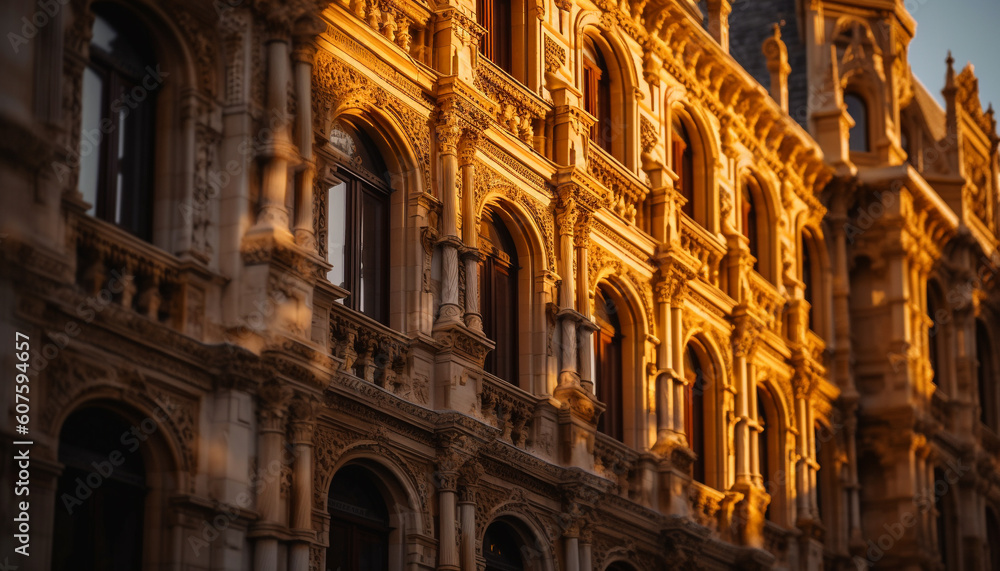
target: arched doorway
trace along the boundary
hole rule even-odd
[[[73,413],[65,422],[60,433],[58,457],[64,468],[57,485],[53,538],[52,570],[90,569],[138,570],[143,568],[143,538],[147,491],[146,468],[139,449],[141,442],[131,433],[133,426],[117,414],[101,407],[89,407]]]
[[[333,571],[389,571],[389,543],[391,530],[389,512],[384,495],[375,484],[376,478],[369,470],[357,465],[349,465],[338,471],[331,484],[328,499],[328,510],[331,518],[329,545],[325,569]]]
[[[497,521],[490,525],[485,532],[483,543],[483,554],[486,561],[486,571],[521,571],[526,570],[523,553],[523,541],[520,535],[511,525],[504,521]]]

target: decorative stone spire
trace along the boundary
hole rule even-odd
[[[762,50],[765,56],[771,79],[770,84],[770,93],[772,97],[781,107],[784,111],[788,112],[788,94],[787,79],[791,69],[788,63],[787,47],[781,38],[781,25],[785,22],[773,23],[773,35],[765,40],[762,45]]]

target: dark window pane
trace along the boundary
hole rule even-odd
[[[867,106],[863,99],[854,93],[846,93],[844,99],[848,113],[856,124],[850,129],[849,136],[849,147],[851,151],[867,152],[869,148],[867,119],[868,121],[868,115]]]
[[[624,439],[623,422],[623,374],[622,333],[618,310],[606,292],[599,288],[595,304],[595,317],[600,329],[595,335],[596,391],[598,399],[606,405],[606,410],[598,422],[598,430],[620,441]]]

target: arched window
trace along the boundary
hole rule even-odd
[[[591,38],[585,38],[583,45],[583,74],[582,87],[585,110],[597,119],[591,130],[590,139],[606,151],[612,154],[612,146],[615,133],[612,115],[611,88],[611,75],[601,51]]]
[[[319,229],[321,235],[325,232],[327,257],[332,266],[327,276],[330,282],[347,290],[349,294],[341,303],[387,325],[389,317],[389,236],[390,190],[388,172],[375,143],[365,130],[345,121],[339,121],[334,126],[330,136],[331,146],[347,160],[341,162],[335,175],[338,180],[329,190],[326,213],[327,227]]]
[[[995,381],[995,370],[993,366],[993,349],[990,345],[990,337],[983,321],[976,319],[976,353],[978,362],[977,371],[977,381],[980,403],[980,418],[982,422],[993,430],[997,430],[997,403]]]
[[[809,328],[815,329],[815,319],[816,311],[815,307],[816,299],[814,288],[815,282],[813,274],[814,270],[813,257],[812,252],[813,246],[804,235],[800,249],[802,258],[801,267],[804,300],[809,304],[808,318],[809,322],[808,324]]]
[[[706,377],[706,371],[693,347],[689,346],[685,353],[684,370],[687,382],[685,389],[686,396],[685,421],[685,430],[690,448],[697,455],[692,468],[692,475],[695,481],[706,484],[706,455],[705,436],[708,432],[705,422],[705,393],[708,388],[708,383]]]
[[[954,502],[953,494],[934,492],[935,522],[940,560],[945,569],[957,569],[961,567],[955,564],[958,557],[958,537],[956,533],[958,529],[958,519]],[[946,478],[946,472],[940,468],[934,468],[935,483],[952,481]],[[948,471],[948,477],[954,479]]]
[[[496,521],[487,528],[483,541],[483,555],[486,561],[486,571],[524,571],[526,567],[522,552],[524,545],[520,536],[512,526],[503,521]]]
[[[849,92],[844,93],[844,102],[847,108],[848,113],[854,121],[854,126],[850,128],[849,135],[849,151],[868,152],[869,150],[868,107],[865,101],[861,96],[854,92]]]
[[[928,354],[932,373],[932,383],[939,388],[942,381],[941,371],[942,353],[944,346],[943,337],[943,329],[938,321],[944,316],[938,314],[945,311],[943,307],[943,297],[936,282],[928,282],[926,296],[927,315],[931,322],[928,332]]]
[[[621,441],[624,437],[623,406],[623,337],[619,311],[603,286],[598,286],[595,302],[595,319],[600,329],[594,334],[596,373],[596,391],[598,399],[607,406],[598,423],[598,430]]]
[[[82,115],[78,188],[86,202],[91,203],[90,214],[114,224],[144,240],[152,239],[152,192],[157,90],[163,79],[157,76],[157,56],[148,41],[150,34],[140,24],[113,5],[98,4],[94,6],[95,15],[90,48],[90,59],[84,71],[81,107]]]
[[[389,571],[389,535],[391,531],[389,513],[384,497],[375,484],[373,474],[361,466],[349,465],[338,471],[331,484],[328,499],[328,509],[331,519],[330,523],[329,546],[327,552],[327,569],[336,569],[342,571]]]
[[[748,239],[748,246],[751,254],[754,258],[754,269],[760,272],[761,268],[760,227],[759,221],[760,213],[757,207],[755,195],[760,195],[759,188],[751,177],[744,181],[742,189],[742,201],[741,218],[743,235]]]
[[[681,195],[685,200],[682,211],[694,220],[694,175],[694,152],[691,139],[687,129],[683,121],[678,119],[673,122],[672,155],[674,170],[678,177],[677,185]]]
[[[900,133],[900,145],[906,156],[906,162],[917,167],[917,162],[913,160],[912,151],[909,133],[909,129],[902,127]]]
[[[484,332],[496,344],[495,349],[488,354],[485,361],[485,370],[504,380],[516,385],[518,380],[518,273],[519,267],[517,251],[513,239],[504,223],[496,213],[487,211],[482,218],[480,238],[481,249],[485,255],[480,269],[481,281],[481,309]]]
[[[116,414],[100,408],[89,408],[74,413],[67,419],[60,433],[58,461],[65,466],[57,484],[53,539],[52,570],[92,569],[139,570],[143,568],[143,542],[145,505],[147,489],[146,472],[138,441],[130,433],[132,426]],[[95,475],[101,476],[99,485],[85,484],[94,481]]]

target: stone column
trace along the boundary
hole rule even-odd
[[[673,435],[674,419],[674,394],[672,389],[675,374],[672,369],[673,363],[673,339],[679,334],[672,328],[671,309],[671,301],[674,294],[673,289],[675,283],[669,275],[662,278],[656,289],[657,303],[657,321],[661,324],[660,339],[657,354],[659,372],[656,382],[657,440],[655,448],[659,450],[665,450]]]
[[[473,489],[467,488],[463,491],[459,504],[459,517],[461,528],[461,567],[462,571],[476,571],[476,548],[475,493]]]
[[[559,296],[560,311],[559,315],[562,337],[559,382],[559,386],[579,386],[580,382],[577,359],[577,315],[574,310],[576,298],[576,276],[573,270],[574,252],[574,232],[578,213],[575,199],[564,191],[560,197],[556,213],[560,262],[559,269],[562,280]]]
[[[269,383],[260,389],[258,408],[258,442],[256,490],[258,520],[254,525],[250,535],[255,538],[253,571],[275,571],[278,567],[278,551],[279,535],[283,528],[280,491],[280,473],[282,466],[282,449],[284,438],[289,394],[287,390],[274,383]]]
[[[262,154],[265,158],[256,229],[275,231],[279,233],[289,233],[288,218],[285,199],[287,190],[288,168],[293,153],[288,126],[287,110],[288,104],[288,87],[290,71],[288,21],[278,13],[266,15],[268,21],[267,60],[268,76],[266,98],[266,115],[271,135]]]
[[[594,393],[594,373],[592,369],[593,353],[593,335],[596,326],[590,321],[591,317],[590,309],[589,254],[588,244],[591,228],[592,213],[581,208],[578,214],[573,236],[576,260],[576,306],[584,317],[578,330],[578,344],[579,372],[582,387],[589,392]]]
[[[589,526],[584,528],[581,532],[579,540],[580,556],[580,567],[581,571],[589,571],[593,569],[593,562],[592,551],[593,533]]]
[[[736,424],[734,437],[735,457],[735,479],[738,484],[751,484],[754,472],[752,458],[753,451],[751,447],[751,426],[752,418],[750,408],[752,404],[750,393],[751,389],[751,382],[748,376],[748,358],[754,344],[753,336],[755,332],[750,328],[738,325],[733,345],[734,365],[734,384],[736,388],[735,403]],[[744,320],[750,319],[744,316]]]
[[[457,470],[459,463],[458,455],[453,452],[444,452],[439,454],[437,463],[438,471],[436,475],[438,480],[439,520],[438,571],[459,571],[459,552],[456,540],[456,496],[459,475]]]
[[[304,570],[309,568],[309,550],[314,537],[312,526],[313,462],[313,435],[315,428],[315,416],[312,402],[307,397],[296,399],[291,405],[291,440],[294,456],[291,513],[292,517],[291,526],[295,542],[292,546],[289,561],[289,570]]]
[[[296,243],[312,251],[317,249],[314,228],[313,197],[314,191],[315,165],[313,151],[313,133],[311,79],[316,47],[312,40],[313,36],[296,36],[296,44],[293,53],[297,111],[298,146],[302,162],[297,182],[295,197],[294,237]]]
[[[465,265],[466,281],[464,322],[472,330],[479,331],[483,329],[480,307],[479,265],[482,260],[478,247],[478,234],[479,218],[476,208],[474,181],[476,144],[479,138],[479,133],[466,130],[459,147],[462,184],[462,231],[465,247],[462,251],[462,257]]]
[[[678,294],[671,303],[670,310],[672,355],[673,359],[672,368],[675,373],[673,380],[673,432],[678,435],[683,435],[685,431],[685,387],[686,383],[684,362],[683,329],[683,293],[683,289],[679,289]]]
[[[441,167],[439,179],[443,206],[443,236],[440,242],[442,253],[442,296],[438,323],[447,324],[462,322],[463,309],[458,305],[459,294],[458,252],[463,245],[458,235],[458,191],[456,179],[458,168],[458,145],[460,136],[459,119],[453,111],[442,112],[436,129],[439,145],[440,163]]]

